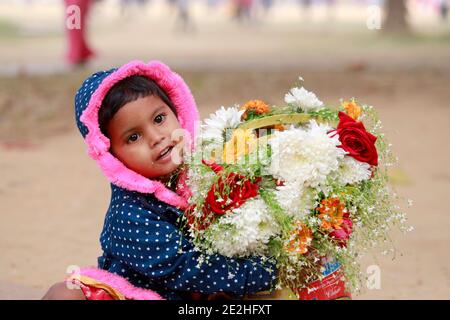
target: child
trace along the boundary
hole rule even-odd
[[[179,165],[171,160],[171,151],[183,145],[183,139],[173,139],[172,131],[183,129],[194,137],[194,126],[199,117],[193,97],[181,77],[160,62],[154,61],[147,64],[135,60],[117,69],[96,73],[85,81],[75,96],[75,106],[77,125],[88,146],[88,153],[96,161],[111,183],[112,195],[100,239],[103,253],[98,260],[98,267],[103,270],[87,269],[81,272],[80,282],[83,294],[78,290],[68,291],[60,284],[48,291],[47,298],[84,298],[87,294],[94,298],[108,298],[158,298],[152,291],[167,299],[183,299],[223,292],[238,297],[272,288],[275,278],[275,266],[258,258],[248,259],[232,259],[213,254],[198,268],[199,262],[204,254],[194,249],[188,238],[183,235],[177,222],[187,205],[188,192],[181,181],[175,191],[168,185],[179,172]],[[146,291],[134,288],[151,289]]]

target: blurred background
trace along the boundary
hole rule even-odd
[[[392,234],[397,253],[384,256],[378,253],[362,258],[363,273],[379,266],[380,286],[366,289],[355,299],[450,299],[450,211],[446,200],[450,198],[450,158],[448,125],[450,118],[450,33],[449,0],[137,0],[0,0],[0,299],[39,299],[50,285],[63,279],[71,265],[86,266],[95,264],[100,252],[98,240],[110,195],[109,185],[94,162],[87,157],[84,144],[76,128],[73,113],[73,97],[81,82],[93,72],[117,66],[134,59],[163,61],[184,77],[194,95],[203,118],[218,107],[244,103],[251,99],[262,99],[269,103],[281,103],[285,94],[301,75],[305,79],[304,86],[329,105],[338,105],[340,100],[354,97],[377,108],[387,134],[399,159],[399,165],[391,171],[392,181],[399,194],[415,204],[407,210],[409,222],[416,230],[405,235],[395,230]]]

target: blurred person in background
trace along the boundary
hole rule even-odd
[[[443,22],[447,21],[448,15],[448,9],[450,5],[450,1],[448,0],[440,0],[439,7],[439,8],[441,19]]]
[[[253,0],[232,0],[233,1],[234,13],[234,17],[232,18],[236,19],[236,21],[240,23],[251,22],[252,18],[252,14]]]
[[[310,8],[312,5],[312,0],[298,0],[298,4],[300,8],[301,12],[301,18],[304,22],[308,22],[310,18]]]
[[[189,0],[174,0],[174,4],[177,10],[177,16],[176,25],[177,29],[178,29],[184,32],[193,31],[195,30],[194,26],[189,10]]]
[[[304,10],[308,10],[312,4],[312,0],[300,0],[299,2],[302,7]]]
[[[257,0],[255,5],[254,5],[256,13],[255,14],[255,18],[260,19],[263,21],[268,18],[270,10],[274,5],[274,0]]]
[[[64,0],[65,6],[65,24],[67,44],[66,60],[70,65],[77,66],[84,66],[95,54],[88,44],[86,39],[87,29],[87,20],[92,4],[97,0]]]
[[[261,0],[261,4],[264,12],[264,14],[268,14],[267,13],[272,7],[274,3],[274,1],[272,0]]]

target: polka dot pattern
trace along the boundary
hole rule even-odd
[[[99,259],[99,267],[124,277],[130,281],[133,285],[154,290],[167,299],[181,299],[186,292],[197,292],[207,294],[222,292],[230,293],[240,297],[248,293],[254,293],[271,288],[274,283],[276,272],[275,266],[266,262],[262,262],[259,258],[247,259],[232,259],[219,255],[210,255],[199,268],[199,261],[203,255],[195,249],[188,237],[180,231],[177,221],[182,212],[177,209],[158,200],[154,196],[126,190],[112,184],[112,196],[110,206],[106,216],[103,230],[100,238],[103,254]],[[270,268],[273,272],[266,271]]]
[[[84,81],[82,85],[75,95],[75,99],[74,103],[75,107],[75,115],[77,126],[83,137],[85,137],[88,133],[88,129],[80,120],[81,115],[88,105],[92,95],[99,86],[104,79],[118,69],[114,68],[107,71],[100,71],[95,73]]]

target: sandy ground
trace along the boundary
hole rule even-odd
[[[374,258],[365,257],[362,270],[370,265],[377,264],[381,271],[381,289],[367,291],[356,298],[369,299],[450,299],[450,212],[446,200],[450,198],[449,144],[450,94],[450,50],[447,38],[415,39],[402,42],[372,38],[366,32],[348,34],[345,28],[333,32],[316,29],[307,30],[297,25],[240,31],[233,26],[218,23],[215,30],[207,29],[187,37],[169,36],[170,31],[164,31],[156,50],[138,41],[144,32],[140,29],[145,19],[138,19],[118,29],[96,21],[100,30],[93,38],[103,55],[94,62],[94,67],[117,64],[132,58],[156,57],[168,62],[186,79],[194,94],[203,117],[221,105],[230,105],[258,97],[272,103],[280,103],[284,94],[300,74],[306,79],[306,86],[327,103],[337,104],[340,98],[358,97],[362,101],[377,107],[389,138],[400,161],[393,175],[399,194],[414,201],[414,206],[408,210],[409,222],[416,230],[409,234],[393,233],[397,252],[395,259],[378,255]],[[59,68],[63,45],[61,36],[44,30],[41,36],[9,37],[0,36],[0,41],[7,45],[0,50],[1,70],[7,73],[9,66],[36,66],[42,70],[63,72],[55,75],[30,76],[25,68],[15,77],[0,76],[0,299],[38,299],[52,283],[63,280],[68,267],[94,265],[100,252],[98,240],[109,198],[109,185],[94,162],[86,154],[84,144],[73,123],[72,106],[73,93],[91,69],[71,72]],[[29,58],[30,50],[36,53],[33,60]],[[127,45],[117,43],[125,39]],[[218,41],[216,32],[223,36]],[[34,23],[32,19],[23,25]],[[133,36],[125,36],[134,30]],[[298,41],[299,33],[304,41]]]

